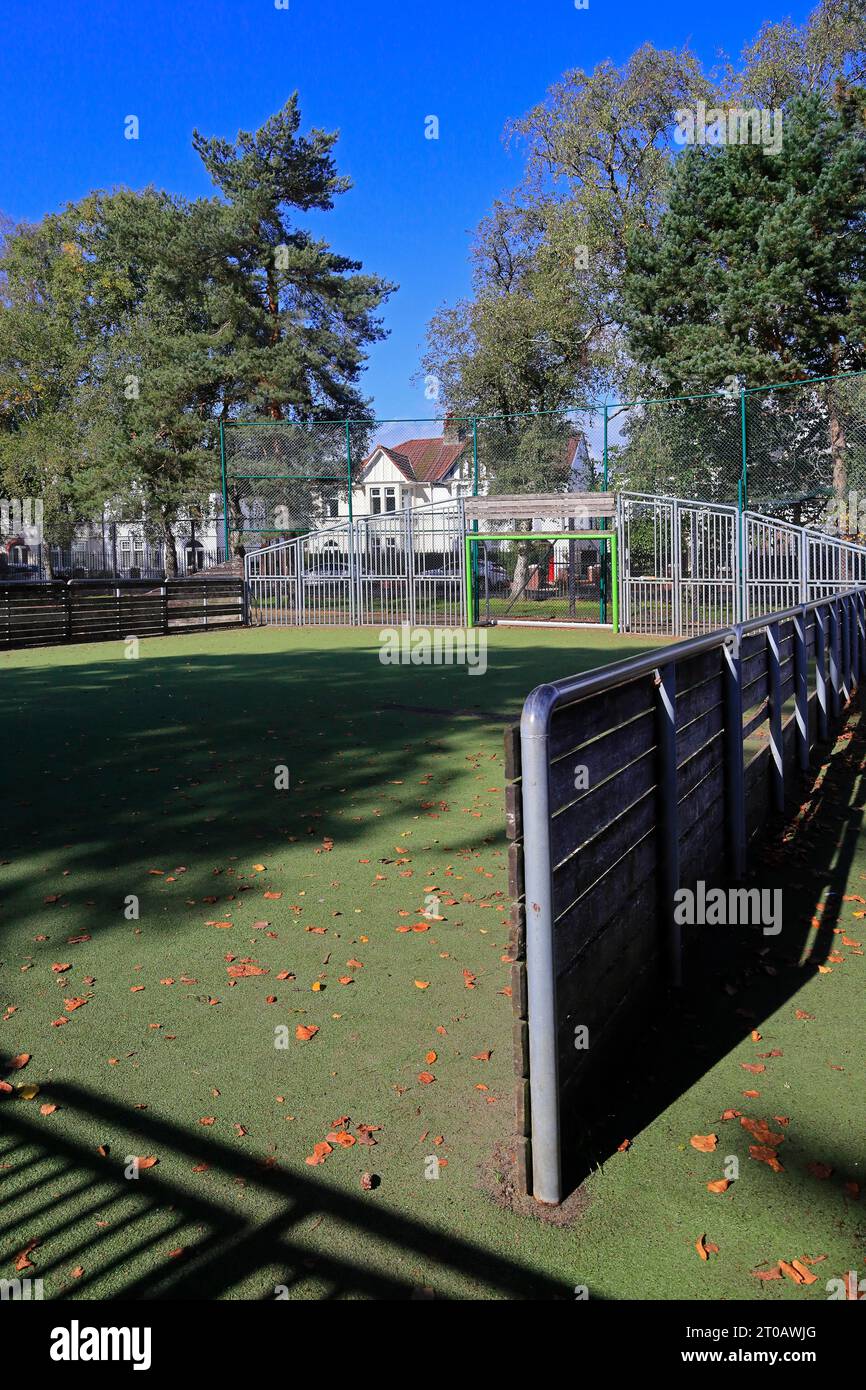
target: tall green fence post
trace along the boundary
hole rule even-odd
[[[745,554],[745,527],[743,515],[747,507],[748,483],[747,403],[747,391],[743,385],[740,394],[741,448],[741,475],[738,485],[739,530],[740,608],[741,617],[745,616],[746,611],[745,578],[746,573]]]
[[[219,426],[219,440],[221,467],[221,472],[224,518],[224,542],[226,563],[230,562],[229,547],[228,505],[225,448],[225,437],[224,422],[220,419]]]
[[[345,424],[345,433],[348,509],[348,577],[350,622],[354,625],[356,618],[356,562],[355,556],[352,487],[351,452],[351,434],[350,421],[347,417]]]
[[[747,435],[747,392],[744,386],[740,392],[741,413],[741,479],[742,495],[741,510],[745,510],[747,505],[748,483],[748,458]]]
[[[474,551],[470,535],[467,534],[464,538],[465,555],[466,597],[466,605],[467,627],[473,627],[475,622],[474,613],[474,588],[473,581]],[[477,527],[477,520],[474,525]]]
[[[619,631],[619,574],[618,551],[618,536],[614,530],[610,540],[611,548],[611,575],[612,597],[612,629],[615,634]]]

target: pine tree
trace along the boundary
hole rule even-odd
[[[655,234],[633,238],[624,286],[625,316],[632,353],[645,368],[651,383],[670,393],[719,389],[736,378],[751,387],[866,368],[866,144],[861,101],[844,100],[832,110],[819,95],[795,99],[784,112],[781,150],[775,154],[760,144],[689,147],[676,163],[668,207]],[[841,497],[847,490],[846,446],[839,388],[830,388],[825,397],[833,489]]]

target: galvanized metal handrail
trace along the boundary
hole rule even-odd
[[[795,685],[797,732],[800,767],[808,766],[809,752],[805,651],[807,613],[827,610],[830,620],[830,643],[823,618],[817,619],[816,644],[821,663],[829,645],[831,694],[834,716],[840,713],[842,690],[849,697],[860,673],[859,653],[866,637],[866,584],[758,617],[587,673],[536,686],[524,703],[520,724],[529,1041],[533,1191],[540,1201],[555,1203],[561,1200],[560,1133],[553,884],[551,841],[549,742],[552,716],[557,710],[634,680],[654,675],[670,718],[661,721],[661,739],[667,735],[670,746],[660,758],[668,772],[666,795],[676,797],[675,692],[673,678],[677,662],[720,648],[726,652],[726,703],[725,732],[727,753],[739,747],[739,777],[732,789],[732,801],[742,803],[742,693],[738,660],[743,636],[767,629],[774,658],[768,664],[771,698],[770,752],[775,804],[780,807],[783,791],[781,704],[779,697],[778,624],[793,618],[797,640]],[[736,805],[731,819],[733,876],[743,873],[745,857],[745,819]],[[819,736],[825,737],[828,729],[827,690],[822,665],[817,684]],[[845,604],[857,628],[857,641],[838,615]]]

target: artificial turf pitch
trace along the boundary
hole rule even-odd
[[[866,855],[859,837],[863,743],[856,726],[777,863],[764,861],[764,883],[784,886],[787,917],[781,941],[750,943],[687,993],[686,1013],[669,1026],[664,1001],[628,1078],[610,1077],[615,1137],[571,1204],[551,1221],[514,1196],[508,1157],[513,1118],[502,731],[532,685],[637,651],[641,644],[600,632],[492,630],[485,676],[458,667],[382,666],[375,632],[272,629],[143,641],[135,661],[120,642],[0,655],[6,753],[0,849],[0,1035],[3,1060],[30,1054],[0,1099],[0,1275],[41,1277],[46,1298],[573,1297],[576,1285],[603,1299],[827,1298],[826,1280],[864,1269],[862,951],[859,895],[866,897]],[[755,1138],[728,1109],[784,1133],[781,1173],[748,1152]],[[753,1274],[807,1256],[815,1283]],[[739,1158],[739,1177],[723,1195],[707,1192],[729,1155]],[[718,1134],[715,1152],[697,1152],[690,1136]],[[441,922],[422,915],[429,893],[439,896]],[[702,1236],[719,1251],[702,1260],[694,1245]],[[290,789],[275,789],[275,769],[286,766]]]

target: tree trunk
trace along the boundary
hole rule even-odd
[[[178,575],[178,566],[176,542],[170,523],[166,521],[163,525],[164,566],[167,579],[176,579]]]
[[[225,557],[228,562],[233,556],[243,556],[245,552],[243,541],[244,528],[243,523],[243,515],[239,491],[236,487],[229,490],[227,489],[228,514],[229,554]]]
[[[40,546],[40,563],[41,577],[49,582],[53,581],[54,577],[50,544],[43,540]]]
[[[839,414],[834,390],[832,386],[828,395],[829,411],[829,437],[832,465],[833,489],[834,495],[838,502],[843,503],[847,500],[848,486],[847,441],[843,422]]]
[[[514,574],[512,579],[509,596],[512,599],[516,598],[527,582],[528,562],[528,543],[517,542],[517,557]],[[531,530],[532,521],[515,521],[515,531],[526,531]]]

